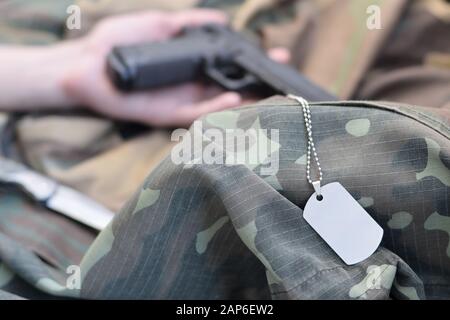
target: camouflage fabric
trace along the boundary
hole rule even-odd
[[[449,5],[445,0],[413,1],[310,0],[218,1],[212,0],[171,2],[155,0],[49,1],[9,1],[0,3],[0,43],[45,44],[84,35],[96,21],[110,14],[146,9],[175,10],[195,6],[219,8],[230,14],[232,26],[268,47],[284,45],[291,50],[294,64],[309,77],[344,99],[389,100],[394,102],[341,102],[312,105],[315,139],[324,170],[324,182],[340,181],[385,230],[382,247],[366,261],[351,267],[344,265],[302,219],[302,208],[313,191],[305,178],[305,138],[301,112],[291,100],[276,98],[243,108],[211,115],[203,119],[203,128],[272,128],[280,130],[280,170],[273,176],[260,175],[260,166],[174,165],[168,158],[161,163],[173,145],[168,131],[151,130],[129,140],[122,137],[115,122],[87,114],[31,114],[18,119],[9,146],[13,157],[87,194],[120,213],[109,227],[99,234],[29,201],[23,194],[5,187],[0,189],[0,299],[75,297],[92,299],[103,298],[177,298],[372,299],[450,299],[449,147],[450,69],[447,35],[450,30]],[[83,9],[83,29],[74,31],[65,30],[66,7],[74,2]],[[383,22],[381,30],[365,30],[366,7],[371,4],[380,5]],[[81,265],[82,290],[67,289],[69,265]],[[8,127],[6,115],[0,114],[0,128]]]
[[[450,49],[444,35],[450,31],[448,16],[449,5],[442,0],[418,1],[391,0],[357,1],[350,0],[332,1],[328,0],[312,1],[308,0],[222,1],[211,0],[166,2],[157,0],[144,0],[128,1],[108,0],[98,1],[80,0],[62,2],[56,7],[52,1],[36,1],[32,4],[19,1],[9,1],[2,5],[0,24],[5,26],[5,31],[0,33],[1,42],[47,44],[62,39],[80,36],[89,31],[94,23],[107,15],[146,9],[178,10],[193,6],[217,8],[228,12],[232,25],[252,38],[259,39],[265,47],[286,46],[291,50],[294,64],[309,77],[343,99],[374,100],[387,100],[442,108],[450,100],[448,89],[450,82],[448,67],[443,67]],[[72,116],[49,114],[35,114],[19,119],[16,128],[16,158],[66,184],[84,192],[113,210],[118,211],[147,174],[163,159],[172,145],[169,139],[169,132],[151,132],[132,141],[123,139],[112,121],[84,114]],[[66,30],[64,25],[67,14],[65,10],[69,4],[77,4],[82,9],[82,30]],[[365,26],[367,16],[366,9],[368,5],[380,5],[382,24],[382,30],[368,30]],[[133,173],[124,177],[123,172],[131,161],[135,164]],[[137,157],[135,150],[146,150],[150,149],[159,151],[144,153]],[[112,182],[120,177],[123,184],[119,187]],[[42,33],[48,34],[46,41],[42,39]],[[75,134],[68,134],[68,125]],[[414,39],[405,35],[417,35]],[[52,130],[41,130],[42,126]],[[356,28],[361,34],[353,33]]]
[[[355,98],[375,100],[381,99],[425,106],[449,109],[450,95],[450,42],[441,40],[429,36],[449,33],[450,19],[450,5],[440,1],[430,0],[432,1],[416,1],[411,6],[407,7],[402,18],[394,32],[390,35],[371,68],[359,85]]]
[[[425,298],[448,298],[450,275],[450,249],[448,224],[450,180],[449,153],[449,127],[447,122],[417,107],[369,102],[345,102],[313,104],[311,109],[317,147],[324,172],[324,183],[340,181],[385,230],[382,247],[370,258],[354,266],[346,266],[302,219],[302,208],[313,191],[305,177],[306,140],[302,114],[298,105],[285,98],[273,98],[248,107],[206,116],[203,120],[204,129],[262,128],[279,130],[279,172],[268,177],[261,174],[264,158],[259,165],[174,165],[169,157],[149,176],[141,188],[110,226],[94,243],[82,262],[85,274],[81,295],[92,298],[267,298],[269,290],[272,298],[330,299]]]
[[[133,139],[126,140],[121,136],[119,131],[112,121],[93,117],[48,115],[43,117],[26,116],[20,120],[16,127],[18,144],[27,148],[21,153],[27,163],[45,173],[66,184],[78,189],[117,212],[129,198],[143,179],[168,153],[172,145],[167,130],[153,130]],[[65,134],[71,131],[78,134]],[[125,175],[123,171],[128,167]],[[130,168],[129,163],[134,163]],[[119,178],[121,183],[117,184]]]

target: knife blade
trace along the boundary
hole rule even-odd
[[[52,210],[60,213],[83,224],[100,231],[106,227],[113,217],[114,213],[99,203],[78,191],[67,186],[65,186],[21,164],[0,156],[0,182],[14,184],[18,186],[33,198]]]

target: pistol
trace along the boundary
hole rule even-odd
[[[178,84],[191,81],[214,81],[225,89],[239,92],[246,91],[255,92],[264,96],[275,94],[290,94],[299,95],[310,101],[329,101],[338,100],[335,96],[310,81],[296,70],[290,66],[276,62],[267,57],[264,51],[250,42],[241,35],[225,26],[212,24],[199,27],[187,27],[176,37],[167,41],[146,43],[130,46],[122,46],[114,47],[107,58],[107,72],[115,86],[123,91],[134,91]]]

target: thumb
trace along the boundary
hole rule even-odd
[[[275,47],[268,50],[268,56],[273,60],[280,63],[286,64],[290,62],[291,58],[291,57],[290,53],[288,49],[283,47]]]

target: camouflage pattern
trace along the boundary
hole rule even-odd
[[[423,1],[385,0],[364,1],[345,0],[337,1],[325,0],[313,1],[307,0],[221,1],[209,0],[197,1],[187,0],[172,2],[153,0],[120,1],[116,0],[92,1],[88,0],[68,1],[54,5],[53,1],[35,1],[31,4],[23,1],[10,1],[0,4],[0,23],[8,30],[0,33],[0,41],[12,43],[36,43],[47,44],[61,39],[81,36],[89,30],[96,21],[110,14],[147,9],[177,10],[196,5],[224,10],[230,15],[231,24],[252,38],[259,39],[265,47],[286,46],[291,50],[294,64],[309,77],[343,99],[374,100],[387,100],[434,107],[448,107],[450,79],[448,70],[445,66],[450,48],[445,36],[450,30],[448,14],[450,6],[442,0]],[[89,115],[77,113],[73,116],[49,114],[34,114],[19,119],[16,128],[15,158],[87,194],[113,210],[119,210],[148,173],[163,159],[172,145],[167,132],[149,132],[146,136],[126,141],[122,138],[114,122]],[[80,5],[83,20],[81,30],[67,30],[64,25],[67,14],[65,10],[71,4]],[[381,7],[382,30],[369,30],[365,27],[367,15],[366,9],[371,3]],[[129,169],[129,161],[134,161],[134,172],[124,177],[122,172]],[[136,150],[159,150],[136,157]],[[119,188],[113,183],[119,176],[123,183]],[[52,40],[40,41],[44,31]],[[324,43],[333,39],[340,39],[326,45]],[[356,35],[352,32],[356,29],[362,34]],[[22,33],[28,35],[26,39],[21,38]],[[71,136],[67,131],[78,133]],[[52,130],[40,130],[44,127]]]
[[[251,106],[206,116],[203,120],[204,129],[262,128],[279,130],[280,169],[276,175],[264,176],[260,173],[261,164],[257,166],[235,165],[175,165],[169,157],[150,175],[106,231],[101,233],[82,262],[84,278],[81,296],[92,298],[269,298],[282,299],[367,299],[396,298],[401,299],[448,298],[450,277],[449,208],[450,174],[448,145],[450,133],[448,123],[417,107],[369,102],[314,103],[311,109],[316,143],[324,173],[324,183],[340,181],[385,230],[382,245],[370,258],[354,266],[346,266],[302,219],[302,209],[313,190],[306,180],[305,156],[306,150],[305,132],[301,110],[293,101],[285,98],[273,98]]]
[[[47,44],[84,34],[99,18],[120,12],[156,8],[175,10],[192,6],[213,7],[229,12],[233,26],[269,47],[280,45],[290,47],[294,63],[311,78],[344,99],[389,100],[394,102],[349,101],[313,104],[312,111],[315,139],[324,172],[324,183],[339,181],[385,230],[382,247],[368,259],[354,266],[346,266],[302,219],[302,208],[313,191],[305,176],[305,136],[302,113],[294,101],[278,97],[242,108],[209,115],[202,119],[203,128],[259,128],[279,130],[280,169],[276,175],[262,176],[259,169],[265,165],[175,165],[166,157],[173,144],[167,131],[153,130],[126,140],[112,121],[87,114],[33,114],[18,118],[10,145],[13,157],[93,197],[119,213],[110,226],[99,234],[29,201],[25,195],[5,187],[0,189],[0,299],[65,297],[98,298],[196,298],[327,299],[448,299],[450,295],[450,176],[449,145],[450,101],[449,42],[444,40],[450,30],[449,5],[443,0],[419,1],[392,1],[328,0],[217,1],[213,0],[172,2],[155,0],[121,1],[69,1],[8,1],[0,4],[0,41],[4,43]],[[84,27],[79,31],[65,30],[66,7],[74,2],[82,7]],[[381,5],[383,21],[383,30],[365,30],[366,7],[370,4]],[[69,265],[81,265],[82,290],[67,288]],[[0,115],[0,128],[7,128],[6,115]]]
[[[169,157],[152,172],[137,192],[106,229],[102,231],[81,261],[82,281],[81,291],[65,289],[63,274],[46,265],[28,250],[4,235],[0,240],[0,254],[6,266],[1,273],[5,282],[11,281],[10,267],[35,287],[48,293],[94,299],[103,298],[196,298],[353,299],[373,299],[390,298],[403,299],[448,298],[450,281],[449,202],[450,181],[449,148],[450,127],[448,122],[419,107],[377,102],[342,102],[313,104],[311,109],[316,143],[324,172],[324,183],[340,181],[385,230],[382,245],[370,258],[354,266],[346,266],[302,219],[302,208],[313,191],[305,176],[306,141],[302,114],[299,106],[291,100],[279,97],[266,100],[254,105],[203,117],[203,129],[263,128],[279,130],[280,169],[276,175],[263,176],[260,169],[265,165],[263,158],[260,165],[175,165]]]
[[[376,100],[380,99],[439,108],[449,109],[450,94],[449,90],[450,84],[450,42],[441,40],[430,35],[441,35],[449,32],[450,20],[450,5],[440,1],[430,0],[432,1],[415,1],[411,6],[407,7],[398,25],[386,40],[386,44],[382,47],[370,70],[368,70],[353,98]]]

